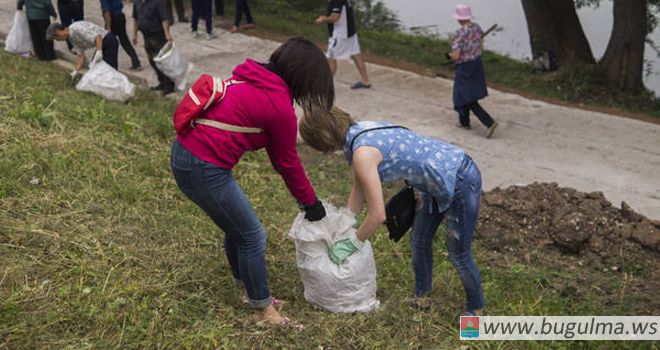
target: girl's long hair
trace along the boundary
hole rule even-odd
[[[346,134],[348,130],[355,122],[350,115],[337,107],[333,107],[329,113],[319,113],[310,115],[306,113],[299,126],[300,135],[306,143],[314,149],[324,153],[329,153],[342,149],[346,141]]]
[[[289,87],[296,102],[302,107],[306,114],[326,114],[334,104],[334,90],[333,75],[325,55],[313,42],[300,37],[295,37],[290,39],[273,52],[270,58],[270,62]]]

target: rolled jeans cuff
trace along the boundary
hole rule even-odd
[[[272,297],[269,296],[268,298],[261,300],[248,299],[249,304],[254,308],[264,309],[265,308],[272,304]],[[233,283],[235,287],[240,288],[246,288],[245,285],[243,281],[239,279],[233,278]]]
[[[249,299],[249,301],[250,305],[254,308],[260,309],[264,309],[269,306],[272,305],[272,297],[269,296],[268,298],[261,300],[257,300]]]

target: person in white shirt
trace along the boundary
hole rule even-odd
[[[72,78],[76,78],[85,63],[86,59],[85,51],[96,48],[96,52],[94,56],[93,60],[103,60],[115,69],[118,67],[118,53],[119,43],[114,34],[97,25],[87,21],[77,21],[66,27],[59,23],[53,23],[48,27],[46,35],[48,40],[69,41],[73,46],[73,50],[78,56],[75,69],[71,74]]]
[[[361,53],[352,7],[348,0],[330,0],[328,6],[327,14],[318,17],[315,22],[317,24],[327,23],[330,36],[326,55],[334,75],[337,70],[337,59],[345,59],[352,58],[361,76],[361,80],[351,86],[351,89],[371,88],[371,84],[369,80],[365,63]]]

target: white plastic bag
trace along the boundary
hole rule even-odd
[[[82,77],[76,86],[76,90],[91,92],[109,99],[124,102],[135,95],[135,85],[123,74],[113,68],[102,60],[91,65],[88,71]]]
[[[17,54],[24,56],[28,56],[32,50],[32,45],[28,22],[24,11],[18,10],[15,12],[13,24],[7,36],[5,43],[5,51]]]
[[[167,76],[174,81],[176,87],[179,91],[183,91],[186,87],[186,81],[188,73],[192,70],[193,66],[183,55],[180,50],[178,50],[172,41],[168,41],[161,49],[156,57],[154,57],[154,61],[157,67]]]
[[[324,202],[326,217],[320,221],[312,222],[304,219],[304,213],[299,214],[293,224],[288,236],[295,242],[298,269],[304,285],[304,296],[307,301],[330,312],[369,312],[375,310],[381,304],[376,298],[376,268],[371,243],[367,240],[362,248],[347,258],[343,264],[337,265],[330,260],[328,254],[333,242],[347,237],[350,232],[355,230],[355,215],[347,208],[337,208],[330,204]]]

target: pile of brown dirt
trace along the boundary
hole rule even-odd
[[[563,188],[554,183],[536,183],[526,186],[514,186],[503,189],[497,188],[484,194],[483,198],[477,235],[489,248],[499,249],[543,244],[550,250],[555,250],[563,254],[586,255],[594,254],[603,258],[613,255],[619,255],[622,248],[637,250],[644,249],[655,254],[660,254],[660,222],[653,221],[635,212],[623,201],[621,208],[614,207],[601,192],[583,193],[571,188]]]
[[[660,222],[651,220],[635,212],[624,202],[617,209],[599,192],[585,193],[569,188],[563,188],[554,183],[534,183],[526,186],[514,186],[502,189],[498,188],[485,193],[482,198],[480,217],[475,234],[476,241],[487,250],[480,258],[482,263],[506,267],[521,264],[547,268],[553,271],[576,274],[577,280],[570,282],[551,283],[563,294],[566,290],[597,291],[605,305],[613,305],[621,296],[616,286],[625,283],[625,293],[634,292],[637,299],[634,303],[643,313],[651,310],[660,311],[660,304],[654,296],[660,288]]]

